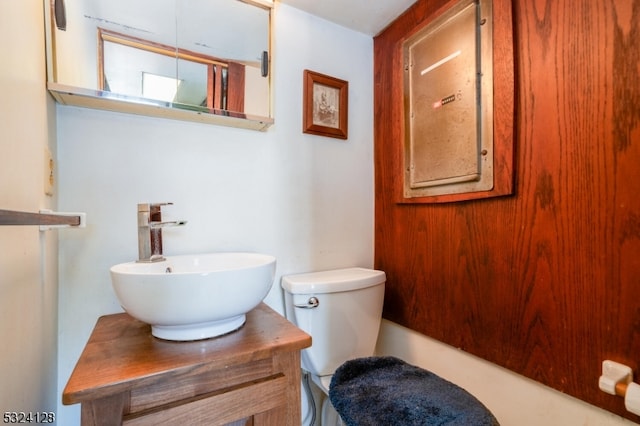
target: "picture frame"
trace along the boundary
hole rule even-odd
[[[303,105],[303,132],[311,134],[342,139],[348,139],[348,81],[343,80],[309,70],[304,70]]]

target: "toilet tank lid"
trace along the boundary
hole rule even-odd
[[[385,272],[377,270],[355,267],[351,268],[315,272],[293,275],[283,276],[281,286],[288,292],[294,294],[307,294],[328,293],[348,291],[369,287],[384,283],[386,279]]]

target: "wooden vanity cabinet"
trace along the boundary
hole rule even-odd
[[[171,342],[152,337],[149,325],[136,320],[125,313],[104,316],[99,319],[61,397],[65,405],[81,403],[81,425],[217,425],[238,424],[283,426],[300,424],[300,350],[310,346],[312,338],[263,303],[256,308],[248,313],[245,325],[237,331],[212,339],[188,342]]]

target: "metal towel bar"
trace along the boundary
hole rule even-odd
[[[0,225],[33,225],[40,226],[42,230],[46,230],[59,227],[85,227],[85,213],[68,213],[52,212],[48,210],[42,210],[38,213],[33,213],[17,211],[5,210],[0,209]]]

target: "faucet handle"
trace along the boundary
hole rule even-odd
[[[160,203],[139,203],[138,206],[138,212],[159,212],[161,207],[167,205],[173,205],[173,203],[171,202],[164,202]]]
[[[152,222],[162,222],[162,216],[161,207],[167,205],[172,205],[172,202],[164,202],[162,203],[142,203],[138,204],[138,226],[148,226]]]

